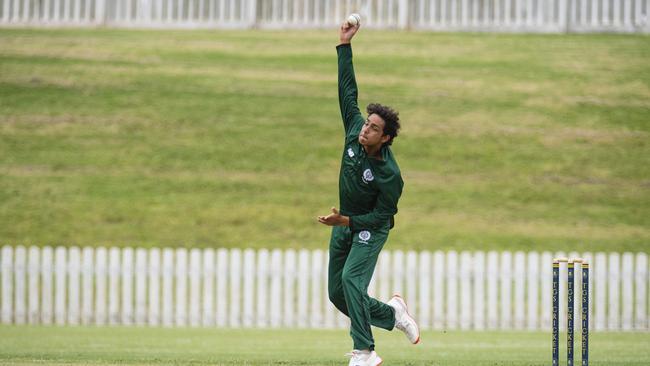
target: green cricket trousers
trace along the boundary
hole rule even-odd
[[[354,343],[354,349],[360,350],[365,349],[374,350],[374,341],[371,329],[371,325],[388,330],[393,330],[395,320],[394,310],[391,306],[368,296],[367,291],[380,252],[388,237],[389,228],[388,224],[384,229],[370,231],[366,230],[352,232],[349,227],[341,226],[333,227],[329,248],[328,288],[329,298],[336,308],[349,317],[351,321],[351,329],[350,334]]]

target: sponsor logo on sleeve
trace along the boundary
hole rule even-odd
[[[348,156],[351,158],[355,156],[354,152],[352,148],[348,148],[347,151]]]

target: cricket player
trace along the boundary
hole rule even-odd
[[[419,329],[414,319],[408,313],[406,303],[399,295],[394,295],[386,304],[368,296],[367,291],[379,254],[388,238],[389,231],[394,225],[393,217],[397,212],[397,206],[403,187],[403,182],[399,168],[390,147],[400,128],[398,113],[389,107],[378,104],[369,104],[367,108],[368,118],[363,117],[357,105],[357,88],[352,61],[351,40],[358,30],[360,25],[352,26],[345,21],[340,29],[340,43],[337,47],[338,59],[338,81],[339,101],[345,133],[345,139],[339,179],[340,212],[334,207],[331,214],[317,217],[319,222],[333,227],[329,248],[328,291],[331,302],[351,320],[351,335],[354,345],[349,366],[379,366],[383,360],[376,354],[371,325],[388,330],[397,328],[405,333],[410,342],[416,345],[419,341]]]

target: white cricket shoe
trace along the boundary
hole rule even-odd
[[[412,344],[417,344],[420,340],[420,333],[419,328],[415,320],[410,315],[408,312],[407,306],[404,300],[398,295],[396,294],[386,303],[395,309],[395,327],[405,333],[407,337]]]
[[[375,351],[367,351],[369,350],[362,351],[358,350],[354,350],[351,352],[345,355],[351,358],[348,366],[378,366],[382,364],[382,360]]]

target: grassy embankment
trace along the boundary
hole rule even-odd
[[[315,217],[337,204],[337,177],[342,141],[336,94],[336,31],[260,32],[69,30],[0,30],[0,244],[118,245],[224,247],[326,247],[329,230],[316,224]],[[362,31],[353,44],[361,106],[376,100],[400,109],[404,130],[393,146],[406,183],[389,248],[650,251],[650,37],[610,35],[516,35],[415,33]]]

